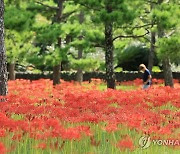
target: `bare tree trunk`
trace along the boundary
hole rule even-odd
[[[151,37],[150,48],[150,52],[148,58],[148,68],[151,73],[152,73],[152,69],[154,64],[155,50],[156,37],[156,33],[152,31],[151,32]],[[154,7],[155,3],[154,5],[153,0],[151,0],[150,6],[151,12],[153,11]],[[152,19],[151,23],[152,21],[152,27],[155,25],[153,24],[155,19]]]
[[[60,84],[60,80],[61,74],[60,76],[61,72],[61,62],[58,63],[60,64],[53,66],[53,85]],[[58,38],[58,46],[61,47],[61,38]]]
[[[170,61],[169,57],[164,57],[163,60],[163,70],[164,74],[165,86],[169,86],[174,87],[173,78],[171,67]]]
[[[15,80],[15,63],[10,63],[8,67],[9,73],[9,80]]]
[[[83,81],[83,72],[81,68],[78,68],[76,76],[76,80],[81,84]],[[84,13],[81,11],[79,15],[79,22],[81,25],[84,21]],[[82,58],[83,50],[82,48],[79,48],[78,53],[78,59],[81,59]],[[82,40],[83,37],[81,33],[81,35],[79,39]]]
[[[150,52],[148,58],[148,68],[151,73],[152,73],[152,69],[154,64],[154,60],[155,50],[155,44],[156,40],[155,39],[155,34],[156,36],[155,32],[151,32],[151,43]]]
[[[162,58],[163,69],[165,84],[165,86],[169,86],[174,87],[173,78],[172,69],[171,71],[171,66],[170,57],[169,59],[168,55],[164,55],[163,60]],[[163,26],[162,28],[160,24],[159,21],[157,25],[158,31],[158,36],[159,38],[163,38],[164,37],[164,33]],[[158,0],[158,4],[160,5],[163,1],[164,0]]]
[[[113,56],[113,47],[112,32],[112,24],[106,24],[105,27],[105,59],[106,63],[105,61],[106,67],[106,74],[107,88],[115,89],[115,76],[114,72],[113,59],[114,61]]]
[[[61,65],[60,64],[53,67],[53,85],[59,84],[60,82],[60,75]]]
[[[7,89],[7,70],[6,55],[5,47],[4,42],[4,0],[0,0],[0,95],[4,95],[3,96],[7,94],[8,90]]]
[[[60,80],[61,66],[61,62],[59,62],[59,64],[53,67],[53,85],[60,84]],[[64,0],[58,0],[58,9],[56,15],[56,22],[59,22],[57,23],[61,22],[61,18],[63,9],[63,6]],[[58,46],[61,47],[61,38],[58,38]]]
[[[115,85],[115,78],[113,62],[114,60],[113,53],[114,55],[113,50],[114,50],[113,41],[113,23],[109,22],[106,22],[105,25],[105,60],[106,70],[106,74],[107,88],[115,89],[116,88]],[[108,13],[111,13],[112,11],[111,5],[107,4],[106,9]]]
[[[81,84],[83,81],[83,73],[82,69],[78,68],[76,77],[77,81]],[[83,54],[82,49],[79,49],[78,52],[78,59],[81,59],[82,57],[82,52]]]

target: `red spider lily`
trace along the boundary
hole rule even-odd
[[[0,142],[0,152],[1,154],[5,154],[6,153],[6,149],[3,143]]]
[[[20,141],[22,137],[22,134],[15,134],[12,138],[12,140],[16,140]]]
[[[62,133],[61,136],[63,139],[76,140],[80,140],[81,136],[81,134],[79,130],[80,129],[74,128],[67,128],[69,129],[65,129]]]
[[[158,133],[160,134],[169,135],[172,133],[173,125],[169,124],[167,126],[163,127],[161,127]]]
[[[0,129],[0,137],[5,137],[6,135],[6,131],[4,129]]]
[[[108,132],[112,132],[118,130],[118,125],[126,126],[129,130],[133,129],[138,132],[159,135],[160,137],[166,135],[169,137],[175,136],[180,125],[180,115],[179,111],[174,111],[174,108],[178,110],[180,106],[180,86],[176,85],[176,88],[164,87],[158,87],[158,85],[152,86],[152,88],[147,91],[139,89],[129,91],[115,90],[109,89],[105,91],[99,91],[92,82],[92,86],[82,88],[82,86],[73,82],[68,82],[62,81],[61,85],[52,86],[52,81],[43,79],[31,82],[26,80],[9,81],[9,94],[5,97],[8,99],[8,103],[0,103],[0,137],[4,137],[12,132],[21,136],[27,135],[31,138],[38,139],[45,141],[54,138],[66,140],[79,140],[84,137],[90,136],[91,144],[95,146],[100,142],[95,140],[95,136],[92,137],[94,133],[89,126],[77,126],[77,124],[88,123],[98,124],[102,122],[108,123],[105,129]],[[133,81],[120,84],[126,84],[141,85],[143,80],[137,79]],[[171,105],[173,109],[160,109],[161,106]],[[67,128],[65,124],[72,124],[74,127]],[[129,145],[124,141],[128,141],[128,137],[122,139],[126,145]],[[164,82],[161,80],[156,80],[157,84]],[[54,147],[61,147],[57,143]],[[96,84],[98,85],[100,82],[99,80]],[[13,139],[17,139],[15,135]]]
[[[106,126],[105,130],[110,133],[118,130],[118,126],[117,123],[110,123]]]
[[[166,115],[170,115],[171,114],[171,110],[163,110],[161,111],[160,112],[160,113]]]
[[[126,137],[122,139],[117,143],[117,147],[121,150],[123,151],[127,149],[132,150],[130,151],[134,150],[135,147],[133,142],[132,139],[128,136],[126,136]]]
[[[47,148],[47,147],[46,143],[41,143],[36,147],[42,149],[43,150]]]
[[[80,132],[85,134],[87,136],[92,136],[93,134],[91,131],[89,126],[78,126],[77,128]]]

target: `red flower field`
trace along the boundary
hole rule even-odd
[[[153,80],[154,84],[149,90],[141,90],[141,79],[129,82],[119,83],[120,85],[127,86],[133,85],[135,89],[129,90],[99,90],[99,86],[104,83],[100,80],[93,80],[91,84],[84,82],[82,86],[74,82],[69,82],[61,81],[61,84],[53,87],[50,80],[41,79],[36,81],[23,80],[9,81],[9,93],[6,97],[7,100],[0,103],[0,153],[61,153],[72,153],[76,154],[83,153],[124,153],[128,152],[137,153],[141,152],[152,153],[168,152],[178,153],[180,145],[180,125],[180,88],[179,81],[175,80],[175,88],[165,87],[161,86],[163,80]],[[143,136],[149,136],[153,139],[170,140],[177,140],[176,145],[167,146],[165,145],[152,145],[146,149],[142,149],[139,144],[139,138]]]

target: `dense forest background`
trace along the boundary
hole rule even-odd
[[[114,72],[125,71],[138,71],[139,64],[143,63],[148,66],[150,71],[164,71],[165,85],[173,86],[172,75],[172,71],[178,71],[178,67],[180,63],[180,40],[179,36],[180,30],[180,4],[178,0],[88,0],[31,0],[27,1],[15,0],[5,0],[5,10],[4,14],[5,32],[5,43],[7,56],[9,76],[11,80],[15,80],[15,71],[39,73],[48,72],[53,73],[53,85],[60,83],[60,71],[77,71],[77,81],[83,82],[83,71],[106,71],[107,88],[115,88],[115,77]]]

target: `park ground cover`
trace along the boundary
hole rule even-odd
[[[175,80],[175,88],[166,87],[162,86],[163,82],[162,80],[153,79],[153,86],[148,90],[141,90],[141,84],[142,80],[138,79],[121,83],[117,83],[117,90],[109,89],[105,90],[103,81],[95,79],[90,83],[84,81],[81,86],[75,82],[69,82],[61,81],[61,84],[53,87],[52,81],[45,79],[35,81],[21,80],[9,81],[9,92],[6,97],[7,101],[0,103],[0,153],[35,154],[56,154],[60,153],[69,154],[103,154],[134,153],[138,154],[151,153],[157,154],[162,153],[179,153],[180,147],[180,86],[177,80]],[[149,137],[157,143],[148,145],[149,140],[145,140],[139,143],[139,139],[143,137]]]

